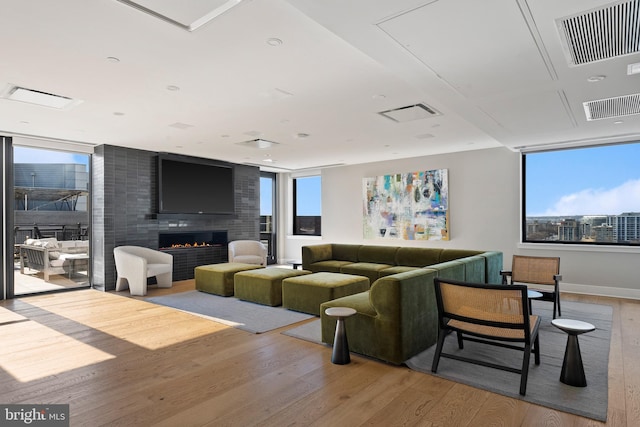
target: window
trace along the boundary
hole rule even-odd
[[[293,232],[294,235],[308,235],[321,236],[321,176],[310,176],[310,177],[293,178],[293,219],[294,217]]]
[[[523,242],[570,244],[640,245],[640,170],[638,166],[640,159],[640,142],[633,143],[529,153],[523,154]]]

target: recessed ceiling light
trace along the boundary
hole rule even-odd
[[[386,99],[386,95],[382,94],[377,94],[372,96],[372,98],[375,100],[381,100]]]
[[[283,42],[281,39],[277,38],[270,38],[268,39],[267,39],[266,43],[271,46],[279,46],[283,44]]]
[[[620,121],[615,121],[614,124],[620,124],[625,123],[623,121],[619,120]]]
[[[628,75],[639,74],[640,72],[640,63],[634,63],[628,65],[627,73]]]
[[[177,86],[173,85],[168,85],[166,88],[167,90],[172,91],[178,91],[181,89]]]
[[[122,112],[114,112],[113,115],[119,116],[123,116],[126,114]]]
[[[106,58],[108,62],[115,63],[121,62],[120,61],[120,59],[116,57],[111,56]]]
[[[254,139],[254,140],[239,142],[235,144],[253,148],[262,149],[264,149],[271,148],[279,144],[277,142],[269,141],[262,139]],[[268,154],[265,156],[269,156]]]
[[[301,139],[302,139],[306,138],[310,136],[311,135],[307,133],[303,133],[301,132],[296,134],[296,138]]]
[[[262,161],[267,162],[269,162],[270,163],[274,161],[274,160],[270,158],[267,158]]]
[[[589,77],[588,77],[587,81],[590,82],[598,82],[602,81],[607,77],[603,75],[594,75]]]

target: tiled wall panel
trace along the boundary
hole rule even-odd
[[[235,165],[235,187],[236,213],[231,215],[194,215],[166,214],[158,215],[157,182],[157,153],[127,148],[103,145],[96,148],[92,163],[93,181],[92,201],[93,223],[92,243],[93,253],[93,283],[95,288],[107,290],[115,289],[116,272],[113,250],[116,246],[127,245],[137,245],[158,249],[158,232],[213,230],[227,230],[229,241],[243,239],[259,240],[259,169],[251,166]]]

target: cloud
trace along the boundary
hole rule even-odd
[[[585,215],[616,215],[626,212],[640,212],[640,179],[628,181],[617,187],[610,189],[586,189],[579,192],[563,196],[549,209],[541,215],[528,215],[531,216],[562,216]]]

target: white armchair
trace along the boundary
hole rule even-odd
[[[173,256],[169,254],[148,248],[136,246],[120,246],[113,249],[117,273],[116,287],[116,291],[121,291],[129,287],[131,295],[145,296],[147,292],[147,278],[156,276],[158,287],[163,288],[170,288],[172,284]]]
[[[232,262],[254,264],[263,266],[267,266],[267,249],[264,244],[258,241],[248,240],[237,240],[229,243],[228,246],[228,262]]]

